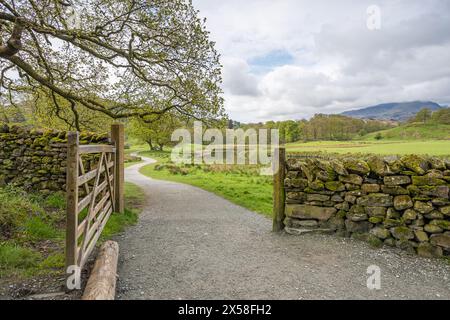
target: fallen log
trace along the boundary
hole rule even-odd
[[[119,246],[117,242],[113,241],[106,241],[101,247],[85,289],[82,300],[114,300],[115,296],[117,269]]]

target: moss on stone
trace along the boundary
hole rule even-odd
[[[392,219],[386,218],[383,223],[386,228],[389,228],[403,225],[404,223],[402,219]]]
[[[432,220],[429,224],[437,226],[445,230],[450,230],[450,221],[444,220]]]
[[[409,176],[413,176],[417,174],[418,173],[416,173],[412,171],[406,170],[402,170],[404,171],[400,171],[400,174]]]
[[[425,173],[428,168],[428,162],[423,158],[417,155],[405,155],[407,156],[403,156],[400,160],[401,162],[404,166],[417,174],[421,175],[425,174]]]
[[[370,222],[374,224],[377,224],[382,222],[385,220],[381,217],[370,217],[369,219],[369,223]]]
[[[318,180],[314,180],[316,181],[311,182],[308,184],[309,188],[313,189],[311,190],[319,191],[323,190],[325,188],[324,183]]]
[[[345,187],[343,183],[339,181],[329,181],[325,183],[325,188],[331,191],[336,191],[336,192],[340,191],[344,191],[345,189]]]
[[[409,240],[414,238],[414,234],[413,234],[412,230],[407,227],[403,226],[397,226],[399,227],[394,227],[390,230],[392,234],[396,239],[403,240]]]
[[[347,213],[345,210],[339,210],[336,215],[338,218],[345,218]]]
[[[370,170],[378,175],[383,176],[388,173],[389,169],[387,165],[384,161],[384,160],[377,156],[371,156],[367,161],[368,167],[369,165]]]
[[[430,224],[428,224],[424,226],[424,230],[429,233],[435,234],[436,233],[442,233],[443,231],[443,229],[436,225]]]
[[[383,246],[383,241],[374,235],[370,234],[369,234],[366,240],[369,244],[371,247],[375,248],[379,248]]]
[[[434,177],[428,176],[413,176],[412,179],[412,184],[416,186],[427,187],[433,186],[446,185],[446,181],[442,179]]]
[[[359,159],[349,158],[345,160],[344,161],[344,167],[350,172],[352,172],[358,174],[365,175],[369,173],[370,172],[370,168],[368,164],[364,161]]]

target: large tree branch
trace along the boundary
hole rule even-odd
[[[6,57],[4,58],[10,57],[14,55],[19,52],[22,47],[22,43],[21,41],[22,35],[24,28],[24,23],[22,19],[18,17],[16,17],[14,23],[14,27],[11,36],[8,40],[6,44],[0,46],[0,57]]]
[[[196,16],[197,13],[188,0],[161,0],[157,1],[135,0],[117,0],[113,2],[98,0],[78,3],[69,14],[65,9],[67,5],[58,0],[22,0],[12,1],[0,0],[0,26],[7,27],[0,31],[0,37],[10,38],[5,44],[0,42],[0,60],[11,62],[15,66],[11,78],[5,78],[8,83],[2,87],[7,90],[19,92],[18,100],[25,96],[16,89],[21,87],[48,92],[46,96],[51,97],[48,106],[58,111],[60,116],[76,126],[78,121],[82,121],[87,109],[104,114],[112,118],[137,117],[146,121],[151,121],[170,111],[192,118],[210,118],[223,115],[222,102],[217,97],[220,93],[220,65],[217,55],[202,23]],[[73,25],[71,13],[81,14],[81,25]]]
[[[48,88],[56,93],[61,96],[69,100],[75,101],[80,103],[86,107],[92,110],[98,111],[106,114],[112,118],[117,119],[137,116],[141,117],[146,116],[163,114],[168,111],[176,107],[175,105],[169,106],[163,109],[144,112],[132,112],[120,113],[118,114],[113,112],[100,103],[92,99],[88,98],[84,98],[61,88],[52,83],[50,80],[45,78],[40,75],[28,64],[19,57],[17,56],[13,56],[11,57],[7,57],[7,59],[19,67],[25,72],[32,78],[44,86]],[[126,110],[127,104],[118,104],[115,106],[122,106]]]

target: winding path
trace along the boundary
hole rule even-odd
[[[211,193],[189,185],[151,179],[139,174],[139,168],[155,160],[144,158],[145,162],[126,168],[126,180],[140,186],[146,194],[147,201],[138,224],[128,229],[126,233],[118,237],[121,255],[119,266],[118,299],[351,299],[388,299],[392,298],[407,299],[450,299],[450,265],[442,260],[420,258],[395,249],[372,249],[365,243],[355,240],[323,235],[311,235],[295,236],[271,233],[271,220],[227,201]],[[366,271],[369,264],[381,267],[381,290],[369,290],[366,285],[367,277]]]

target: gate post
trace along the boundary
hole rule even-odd
[[[69,132],[67,138],[67,157],[66,190],[66,203],[67,201],[66,210],[66,271],[69,266],[77,265],[77,230],[78,208],[78,182],[79,168],[78,164],[79,152],[78,148],[79,144],[79,132]]]
[[[274,150],[274,161],[278,161],[278,167],[275,163],[276,172],[274,172],[273,181],[273,231],[276,232],[282,231],[284,229],[285,207],[285,188],[284,190],[285,170],[286,165],[285,156],[285,148],[281,147]]]
[[[114,193],[115,197],[114,201],[115,205],[115,211],[118,213],[124,213],[124,124],[112,124],[111,129],[111,139],[113,143],[115,143],[116,152],[115,153],[115,159],[114,175],[115,173],[114,182]]]

